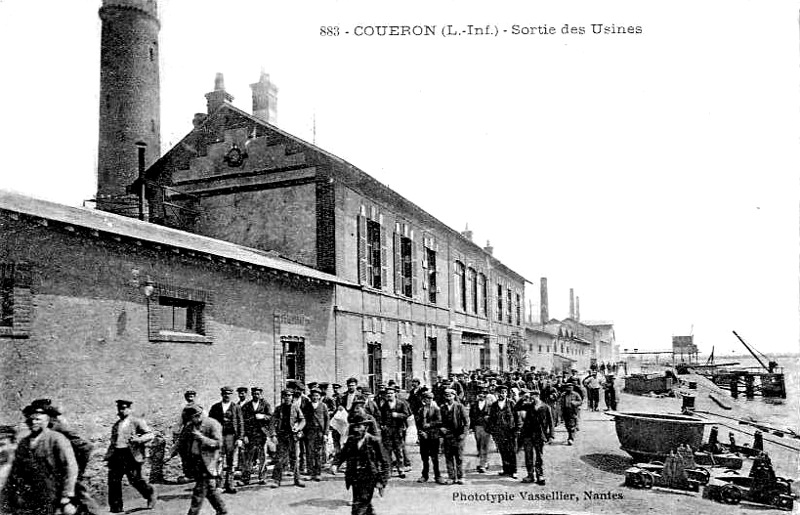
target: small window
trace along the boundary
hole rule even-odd
[[[435,304],[437,301],[438,288],[437,283],[436,252],[429,248],[424,249],[426,253],[427,275],[428,299],[431,304]]]
[[[25,338],[30,334],[33,305],[31,289],[31,269],[28,263],[0,263],[0,337]]]
[[[203,291],[156,284],[148,302],[149,341],[185,342],[190,343],[211,343],[212,339],[208,333],[207,317],[210,306],[210,294]]]

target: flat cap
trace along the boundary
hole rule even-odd
[[[257,392],[255,391],[262,392],[263,392],[263,388],[258,386],[251,387],[251,392]]]
[[[229,386],[225,386],[220,388],[220,392],[224,394],[225,393],[229,394],[234,392],[233,388]]]
[[[185,397],[187,395],[197,395],[197,392],[194,390],[186,390],[184,393]]]
[[[203,414],[203,409],[200,405],[195,404],[187,406],[183,409],[183,413],[187,418],[193,416]]]
[[[130,407],[133,403],[133,401],[122,399],[115,400],[118,407]]]
[[[249,391],[248,387],[242,386],[241,386],[236,389],[237,392],[247,392]]]
[[[358,380],[356,378],[352,377],[350,378],[348,378],[346,382],[347,385],[354,384],[358,384]]]

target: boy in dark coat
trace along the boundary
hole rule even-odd
[[[345,485],[352,490],[352,515],[369,515],[373,514],[372,500],[376,486],[381,496],[388,479],[388,465],[379,439],[371,435],[366,431],[370,420],[359,414],[355,414],[350,427],[350,435],[341,452],[335,459],[331,471],[334,475],[341,463],[346,462]]]

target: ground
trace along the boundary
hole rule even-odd
[[[497,452],[490,454],[490,471],[484,475],[475,472],[477,460],[474,439],[471,435],[467,438],[465,461],[466,485],[446,486],[416,483],[420,468],[418,448],[410,442],[413,470],[405,479],[392,477],[382,499],[376,495],[374,506],[378,515],[435,513],[439,515],[457,514],[586,513],[699,513],[711,515],[728,515],[732,512],[787,513],[747,504],[732,507],[701,498],[700,494],[657,489],[637,490],[623,486],[625,469],[631,465],[631,458],[620,450],[612,418],[601,412],[584,411],[575,445],[567,447],[564,426],[557,429],[554,444],[545,447],[546,486],[532,485],[497,476],[501,464]],[[334,476],[325,474],[321,483],[306,482],[306,488],[296,488],[288,476],[280,488],[272,489],[267,486],[241,487],[236,495],[222,495],[231,514],[291,513],[304,514],[348,515],[351,493],[345,489],[343,473]],[[192,485],[156,485],[160,502],[154,513],[171,515],[187,513]],[[622,394],[619,409],[623,411],[679,411],[679,401],[672,399],[653,399]],[[137,511],[146,504],[133,490],[126,489],[126,508],[129,513]],[[791,458],[775,456],[776,463],[793,463],[794,472],[778,469],[778,474],[798,480],[797,458],[795,454]],[[518,456],[519,478],[524,477],[524,458],[521,452]],[[551,494],[548,500],[530,500],[530,494]],[[211,514],[214,510],[205,503],[202,513]]]

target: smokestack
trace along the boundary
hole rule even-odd
[[[570,297],[569,314],[569,318],[575,319],[575,307],[574,292],[573,288],[570,288],[569,293]]]
[[[224,81],[224,77],[222,73],[217,73],[215,77],[215,82],[214,91],[205,94],[207,101],[207,111],[209,115],[215,111],[226,102],[232,102],[233,98],[230,94],[225,91]]]
[[[575,312],[575,319],[576,321],[580,321],[580,308],[579,297],[576,297]]]
[[[269,75],[262,68],[259,82],[251,84],[252,94],[253,115],[258,118],[268,123],[273,124],[277,123],[277,97],[278,89],[270,80]]]
[[[549,320],[548,294],[547,285],[547,278],[543,277],[540,280],[540,313],[541,319],[540,321],[542,325],[546,324]]]
[[[468,224],[465,225],[465,230],[461,232],[462,236],[469,240],[470,241],[472,241],[473,236],[473,232],[468,228]]]
[[[493,245],[492,247],[489,240],[487,240],[487,243],[484,249],[488,254],[492,255],[493,253]]]

